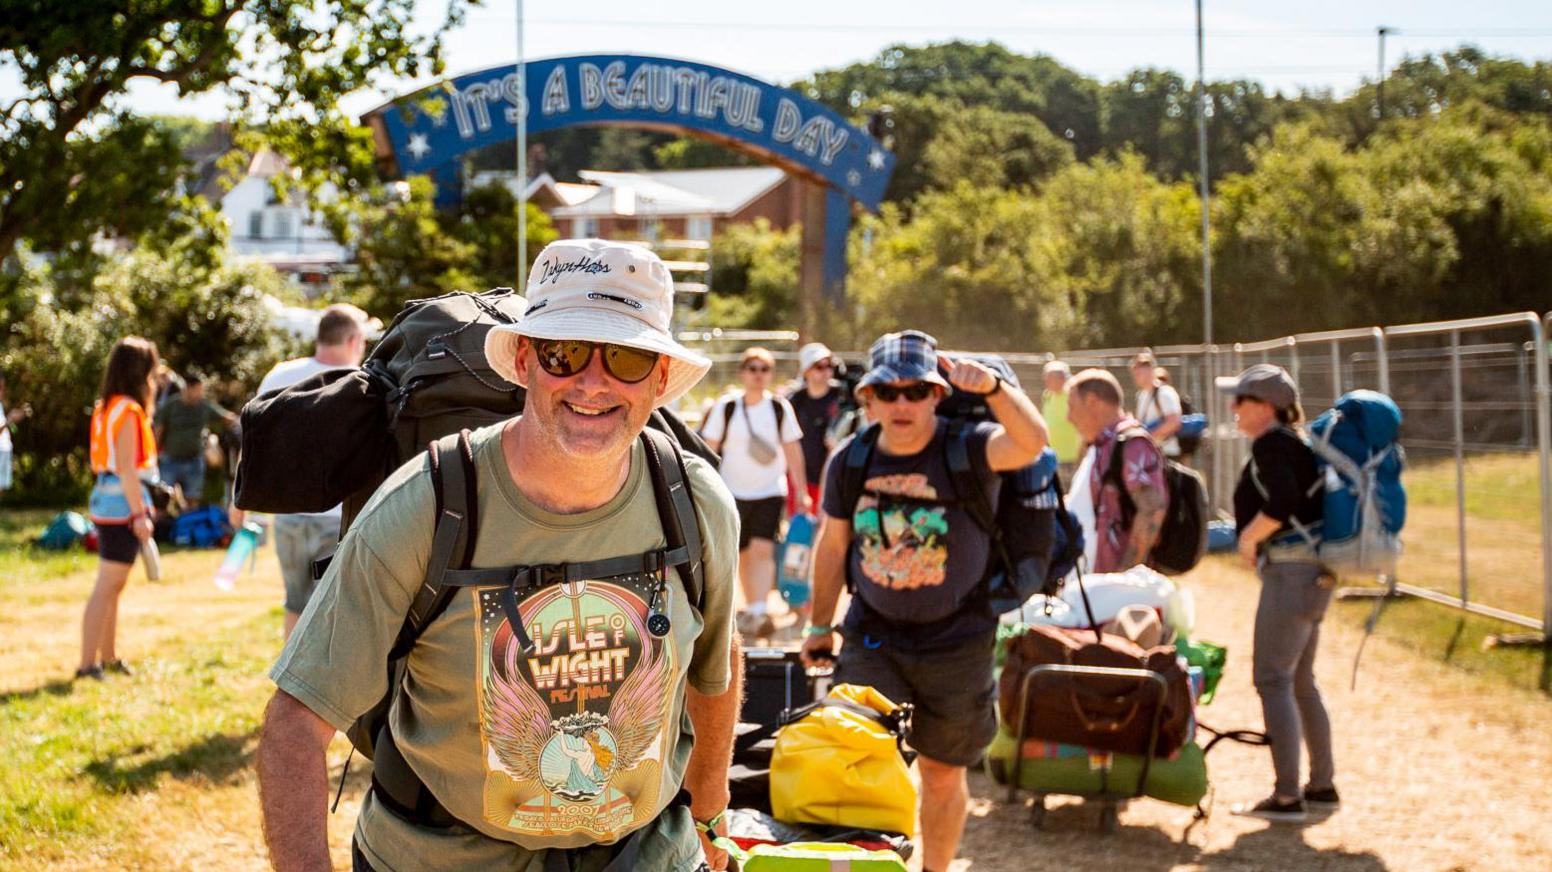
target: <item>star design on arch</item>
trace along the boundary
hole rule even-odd
[[[870,168],[874,171],[879,171],[884,168],[886,161],[885,155],[879,148],[875,148],[870,151],[867,160]]]
[[[860,172],[854,169],[848,171],[846,176],[848,184],[855,187],[861,184],[861,176]]]
[[[413,158],[417,161],[421,160],[432,151],[426,135],[422,133],[413,133],[409,138],[407,149]]]

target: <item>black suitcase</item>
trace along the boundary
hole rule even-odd
[[[828,681],[817,680],[806,672],[797,650],[772,647],[745,648],[744,689],[745,695],[739,723],[736,728],[733,764],[729,776],[735,806],[769,810],[768,773],[777,731],[784,711],[814,702],[821,689],[827,690]]]

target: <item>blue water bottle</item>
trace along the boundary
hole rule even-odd
[[[245,562],[250,564],[250,572],[256,559],[255,549],[262,531],[258,524],[251,522],[243,525],[234,535],[221,565],[215,574],[214,585],[223,590],[230,590],[234,588],[238,577]]]

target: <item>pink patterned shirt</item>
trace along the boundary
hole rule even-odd
[[[1095,495],[1096,529],[1095,572],[1118,572],[1131,568],[1120,564],[1130,536],[1130,524],[1123,523],[1120,491],[1106,480],[1117,433],[1124,430],[1141,430],[1141,424],[1131,415],[1124,415],[1119,422],[1101,433],[1095,444],[1095,457],[1091,472],[1090,493]],[[1141,432],[1126,439],[1123,450],[1121,480],[1135,504],[1138,494],[1151,489],[1161,494],[1167,494],[1164,478],[1163,456],[1158,446],[1151,437]]]

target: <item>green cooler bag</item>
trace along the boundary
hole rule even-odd
[[[1026,740],[1019,787],[1034,792],[1077,795],[1097,794],[1103,789],[1102,776],[1106,765],[1110,770],[1109,785],[1112,792],[1124,795],[1135,793],[1143,759],[1140,755],[1113,754],[1030,739]],[[1154,758],[1143,794],[1162,801],[1189,807],[1196,805],[1206,794],[1208,784],[1205,757],[1200,746],[1193,741],[1185,744],[1172,759]],[[1016,738],[1004,728],[1000,728],[987,753],[987,770],[994,780],[1006,785],[1012,773]]]

